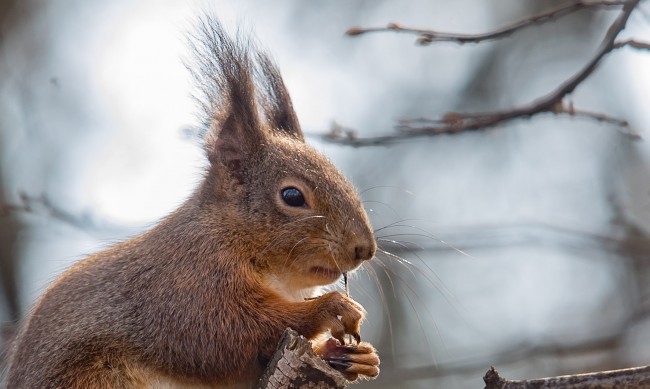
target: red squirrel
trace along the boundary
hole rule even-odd
[[[356,190],[326,158],[307,145],[279,71],[269,57],[242,40],[229,37],[215,18],[205,17],[192,43],[198,66],[191,72],[198,83],[204,114],[204,145],[209,163],[203,180],[190,197],[177,209],[149,231],[78,262],[57,279],[40,298],[23,325],[11,353],[7,381],[8,388],[198,388],[253,387],[287,326],[314,342],[313,349],[326,360],[336,353],[334,366],[350,380],[377,376],[379,360],[373,346],[360,341],[359,328],[365,312],[360,305],[336,290],[320,295],[319,287],[333,283],[374,256],[376,248],[373,232]],[[355,337],[358,344],[332,350],[332,338],[344,345],[346,333]]]

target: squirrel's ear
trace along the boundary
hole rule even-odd
[[[222,122],[219,129],[211,129],[212,137],[206,144],[208,157],[212,164],[219,163],[232,168],[240,166],[240,161],[246,159],[258,148],[262,145],[264,141],[257,122],[255,111],[248,111],[248,115],[242,117],[242,112],[234,112],[230,112],[226,119]]]
[[[203,110],[206,132],[204,133],[205,149],[209,159],[213,165],[219,162],[231,168],[239,166],[239,161],[245,160],[263,144],[265,136],[259,117],[255,83],[255,66],[251,53],[254,48],[248,40],[241,38],[234,40],[226,33],[216,18],[206,15],[198,25],[198,32],[189,43],[195,55],[193,66],[189,66],[200,92],[197,98]]]
[[[225,89],[222,93],[224,107],[220,110],[216,109],[213,114],[208,132],[208,136],[206,144],[208,157],[211,163],[219,162],[232,168],[240,165],[239,161],[246,159],[264,144],[264,136],[262,126],[259,119],[258,110],[255,97],[255,88],[247,58],[243,56],[228,64],[230,69],[223,71],[222,75]]]
[[[291,136],[304,142],[304,137],[299,123],[293,107],[291,99],[281,76],[276,66],[270,58],[265,53],[258,53],[257,57],[259,76],[263,90],[264,96],[260,100],[262,101],[264,114],[269,126],[275,130],[281,131]]]

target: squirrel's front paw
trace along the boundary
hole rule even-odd
[[[366,342],[362,342],[355,345],[351,344],[342,344],[333,337],[314,346],[314,351],[331,366],[342,373],[348,381],[354,381],[360,378],[375,378],[379,373],[379,368],[380,360],[373,346]]]
[[[351,299],[336,291],[332,291],[318,298],[322,309],[321,314],[324,315],[323,320],[323,325],[330,330],[332,337],[340,341],[341,344],[345,345],[345,334],[353,335],[358,345],[361,341],[360,332],[360,325],[365,315],[365,311],[362,306]]]

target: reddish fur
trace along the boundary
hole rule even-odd
[[[204,91],[209,115],[206,148],[211,164],[205,179],[192,196],[179,208],[149,232],[84,259],[63,274],[38,301],[16,341],[8,375],[8,388],[145,388],[165,377],[179,384],[212,386],[252,382],[258,377],[286,327],[291,327],[310,339],[330,330],[336,336],[357,332],[363,309],[336,291],[309,301],[291,302],[270,287],[267,278],[272,275],[290,287],[309,288],[324,284],[311,271],[315,265],[349,272],[374,255],[375,241],[356,191],[329,161],[305,144],[281,78],[266,56],[253,60],[245,49],[228,39],[216,22],[208,20],[203,26],[206,53],[217,58],[200,59],[206,77],[219,81]],[[300,187],[308,201],[309,209],[296,209],[283,204],[279,194],[287,182]],[[261,97],[253,76],[257,65],[266,79]]]

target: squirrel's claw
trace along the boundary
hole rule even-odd
[[[380,361],[373,346],[368,343],[363,342],[356,345],[342,343],[335,338],[331,338],[326,341],[321,342],[314,347],[314,351],[322,358],[333,368],[341,372],[347,380],[354,381],[360,378],[375,378],[379,373],[379,367]]]
[[[334,360],[327,360],[328,364],[333,368],[342,373],[348,381],[354,381],[358,379],[358,373],[351,373],[347,371],[352,367],[352,362],[345,362]]]
[[[353,300],[334,290],[314,300],[320,305],[319,310],[325,313],[323,322],[325,327],[329,329],[332,338],[314,344],[314,351],[334,368],[342,373],[348,380],[353,381],[359,378],[375,378],[379,373],[379,359],[374,348],[369,343],[361,342],[360,325],[365,313],[363,307]],[[351,335],[355,342],[346,343],[346,334]]]
[[[352,365],[352,363],[348,361],[343,361],[328,359],[330,360],[326,360],[330,366],[338,370],[344,370],[342,371],[349,369]]]
[[[360,326],[365,314],[363,307],[353,300],[336,291],[332,291],[314,300],[319,306],[319,311],[323,312],[324,320],[322,320],[324,327],[330,330],[332,337],[338,340],[341,344],[345,344],[345,335],[349,334],[353,336],[357,344],[361,342],[360,331]]]

